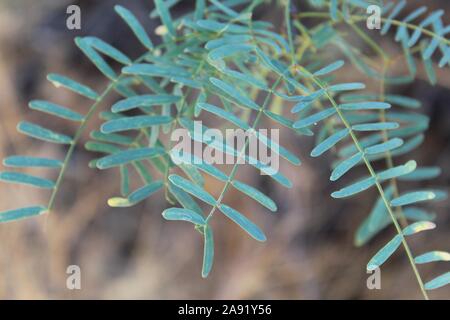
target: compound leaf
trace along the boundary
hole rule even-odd
[[[165,219],[168,220],[176,220],[187,221],[197,225],[204,225],[205,221],[203,217],[199,214],[198,213],[188,209],[180,208],[170,208],[165,210],[164,210],[162,214]]]

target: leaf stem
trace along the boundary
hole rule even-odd
[[[206,219],[205,220],[207,224],[211,218],[215,211],[221,203],[224,197],[238,170],[240,162],[239,160],[241,159],[249,143],[249,140],[246,134],[244,145],[240,151],[237,159],[221,192],[215,204],[210,211]],[[258,111],[257,115],[250,130],[256,129],[258,125],[264,110],[267,108],[269,102],[274,90],[281,80],[283,76],[279,76],[272,86],[267,95],[263,104]]]
[[[399,26],[403,26],[410,29],[415,30],[421,30],[425,34],[431,37],[438,39],[443,42],[450,46],[450,40],[445,38],[429,29],[425,28],[409,23],[393,19],[389,19],[381,17],[381,21],[384,22],[390,21],[394,25]],[[325,12],[303,12],[298,14],[298,18],[329,18],[329,13]],[[365,20],[369,17],[365,16],[359,15],[351,15],[350,17],[356,21],[360,21]]]
[[[322,89],[324,89],[328,99],[332,104],[345,127],[349,130],[350,135],[359,152],[363,155],[363,160],[370,174],[375,180],[376,187],[391,218],[397,232],[400,236],[407,255],[412,268],[422,293],[425,299],[429,299],[420,274],[414,261],[414,258],[405,237],[394,213],[382,187],[380,182],[378,181],[376,173],[362,148],[356,135],[351,126],[339,108],[336,102],[327,89],[320,80],[303,67],[297,65],[296,67],[302,72],[310,75],[315,83]]]
[[[123,73],[113,81],[110,81],[107,87],[91,106],[88,112],[81,123],[77,130],[68,150],[54,187],[47,206],[48,213],[53,209],[57,195],[66,172],[68,168],[69,163],[73,153],[89,121],[96,112],[98,108],[101,104],[106,96],[113,90],[116,83],[123,77]],[[147,52],[133,62],[136,63],[140,62],[147,56]]]

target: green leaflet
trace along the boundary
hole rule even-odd
[[[276,122],[288,128],[291,128],[292,130],[293,122],[293,121],[279,114],[277,114],[268,110],[264,110],[263,113]]]
[[[180,176],[174,174],[169,176],[169,179],[173,184],[182,189],[186,192],[189,193],[195,197],[207,203],[212,206],[216,206],[216,201],[212,195],[211,195],[202,188],[186,179],[185,179]]]
[[[132,62],[127,56],[120,51],[104,41],[96,37],[90,36],[83,38],[85,42],[86,43],[93,48],[102,53],[106,55],[120,63],[127,65],[131,64]]]
[[[400,180],[405,181],[415,181],[432,179],[438,177],[441,173],[441,168],[437,167],[420,167],[408,174],[400,177]]]
[[[90,134],[91,138],[92,138],[98,141],[117,144],[122,145],[128,146],[134,142],[134,139],[130,137],[123,135],[111,133],[107,134],[103,133],[99,131],[92,131]]]
[[[199,169],[217,179],[224,182],[228,180],[228,176],[218,169],[212,165],[207,163],[201,159],[193,155],[189,154],[182,154],[182,156],[178,150],[172,149],[170,155],[175,164],[185,163],[186,164],[190,164],[195,166]]]
[[[380,122],[376,123],[369,123],[353,125],[351,130],[358,131],[373,131],[390,130],[399,128],[399,124],[396,122]]]
[[[41,100],[34,100],[29,103],[29,107],[34,110],[36,110],[56,116],[65,119],[79,122],[84,120],[84,116],[67,108],[60,106],[56,104]]]
[[[309,100],[311,99],[303,99],[295,105],[294,106],[291,110],[291,113],[306,112],[312,108],[313,107],[313,103],[318,99]]]
[[[290,129],[293,129],[293,121],[286,118],[281,115],[272,112],[268,110],[263,110],[264,114],[274,121]],[[306,128],[301,128],[299,129],[294,129],[295,132],[305,135],[310,136],[314,135],[314,134],[310,129]]]
[[[328,88],[328,90],[333,92],[348,91],[363,89],[365,88],[365,84],[361,83],[343,83],[341,84],[333,85]]]
[[[220,108],[210,104],[206,103],[197,103],[197,106],[202,109],[218,116],[230,122],[240,128],[244,130],[246,130],[250,129],[250,126],[242,120],[233,114]]]
[[[182,163],[181,162],[178,166],[189,178],[190,180],[201,187],[205,186],[204,185],[204,180],[202,175],[196,167],[190,164]]]
[[[263,193],[255,188],[244,183],[234,180],[233,179],[232,184],[235,188],[244,193],[259,203],[273,212],[277,212],[277,207],[274,201],[267,196]]]
[[[383,171],[377,174],[378,179],[381,181],[390,179],[395,178],[406,175],[412,172],[416,169],[417,165],[417,163],[413,160],[409,160],[406,164],[394,167]]]
[[[53,159],[42,158],[23,156],[11,156],[4,159],[3,162],[4,165],[10,167],[18,167],[22,168],[27,167],[39,167],[54,168],[58,168],[62,167],[63,163],[62,161]]]
[[[2,223],[14,221],[23,219],[42,214],[46,212],[47,212],[47,208],[40,206],[36,206],[32,207],[27,207],[8,211],[2,212],[0,214],[0,223]]]
[[[67,77],[56,74],[49,74],[48,76],[47,74],[47,79],[56,87],[64,87],[74,92],[79,94],[92,100],[97,100],[100,96],[94,91],[88,87],[77,82]]]
[[[384,247],[377,252],[369,262],[367,265],[367,270],[370,271],[374,270],[380,267],[398,248],[402,242],[402,238],[400,235],[396,235],[392,240],[387,243]]]
[[[130,28],[144,47],[145,47],[150,50],[151,50],[153,49],[153,45],[145,30],[134,15],[127,9],[117,4],[114,8],[115,10],[121,17]]]
[[[216,87],[224,92],[236,101],[241,105],[248,108],[259,111],[260,107],[248,97],[243,95],[227,83],[219,79],[211,77],[209,80]]]
[[[166,104],[171,104],[180,101],[181,97],[179,96],[164,94],[152,95],[148,94],[146,95],[135,96],[128,98],[124,99],[117,102],[111,107],[111,111],[115,113],[127,111],[139,107],[146,107],[159,105]]]
[[[164,0],[167,7],[168,10],[180,2],[182,1],[180,0]],[[149,17],[152,18],[157,18],[159,15],[159,13],[157,9],[155,8],[150,12]]]
[[[315,29],[312,38],[314,44],[317,48],[321,49],[333,39],[337,34],[334,29],[330,24],[324,24],[326,25],[322,25]]]
[[[221,46],[210,51],[208,55],[209,59],[213,60],[220,60],[238,54],[245,54],[255,49],[253,45],[243,44],[227,44],[222,46]]]
[[[217,0],[210,0],[214,7],[228,15],[233,18],[238,19],[236,18],[240,15],[237,12],[228,7],[228,6],[223,4]]]
[[[293,126],[295,128],[301,128],[309,126],[318,123],[318,122],[327,118],[335,114],[337,110],[333,107],[330,108],[326,109],[317,113],[307,117],[299,120],[294,123]]]
[[[257,37],[255,37],[258,42],[267,46],[273,51],[275,55],[280,55],[282,52],[282,50],[280,46],[273,40],[269,38]]]
[[[385,22],[381,31],[382,36],[383,35],[387,33],[392,24],[392,20],[396,17],[405,6],[407,1],[403,0],[399,2],[398,2],[394,8],[392,10]]]
[[[338,21],[338,0],[331,0],[330,5],[330,15],[333,21]]]
[[[208,276],[212,268],[214,257],[214,247],[213,232],[210,226],[206,224],[204,227],[203,231],[204,237],[204,252],[202,270],[202,277],[205,278]]]
[[[120,187],[122,197],[123,196],[127,196],[130,192],[130,181],[129,170],[127,165],[124,165],[120,166],[120,172],[121,182]]]
[[[232,35],[228,36],[225,36],[217,39],[209,40],[205,45],[205,49],[210,50],[212,50],[221,47],[225,45],[236,44],[240,44],[251,41],[252,40],[252,36],[248,35]]]
[[[110,207],[117,208],[125,208],[133,206],[133,205],[127,198],[119,197],[115,197],[108,199],[108,201],[107,202]]]
[[[197,225],[205,225],[205,221],[203,217],[199,214],[191,210],[182,208],[171,208],[164,210],[162,214],[165,219],[168,220],[172,220],[187,221]]]
[[[76,36],[75,41],[76,44],[81,50],[91,61],[106,77],[113,81],[117,78],[117,76],[115,72],[97,52],[82,38]]]
[[[288,161],[295,165],[300,165],[301,163],[300,159],[289,151],[272,140],[270,139],[265,135],[257,131],[252,130],[250,134],[254,133],[260,142],[267,146],[273,151],[277,153],[282,157]]]
[[[397,150],[392,151],[392,155],[393,157],[402,155],[407,153],[413,150],[419,146],[424,140],[424,136],[425,135],[421,134],[406,141],[401,147],[396,149]]]
[[[126,116],[122,114],[118,114],[108,111],[102,111],[104,112],[100,112],[99,117],[100,119],[109,121],[110,120],[118,119],[126,117]]]
[[[395,207],[398,206],[403,206],[419,202],[434,200],[436,197],[436,193],[432,191],[417,191],[413,192],[407,193],[406,194],[399,196],[401,197],[396,198],[391,201],[391,205]]]
[[[129,97],[139,94],[132,88],[135,83],[133,78],[131,77],[121,77],[123,78],[118,78],[115,85],[113,89],[120,95],[123,97]]]
[[[415,258],[414,260],[416,264],[421,264],[439,261],[450,261],[450,253],[442,251],[430,251],[432,252],[428,252],[416,257]]]
[[[389,103],[408,108],[420,108],[422,103],[418,100],[409,97],[398,95],[389,94],[385,96],[385,101],[389,102]]]
[[[341,189],[338,191],[333,192],[331,195],[334,198],[341,198],[348,197],[361,192],[368,189],[376,184],[376,180],[373,176],[368,178],[364,179]]]
[[[450,272],[448,272],[446,273],[441,275],[426,283],[425,285],[425,289],[428,290],[433,290],[444,286],[448,284],[450,284]]]
[[[117,197],[108,199],[108,205],[112,207],[130,207],[135,205],[151,196],[154,193],[161,189],[164,185],[162,181],[154,181],[144,186],[139,188],[133,192],[126,198]]]
[[[402,231],[405,236],[409,236],[420,232],[434,229],[436,226],[433,222],[427,221],[419,221],[407,226],[407,227],[402,230],[404,231]]]
[[[196,3],[194,15],[194,20],[200,20],[203,16],[205,9],[205,1],[207,0],[196,0]]]
[[[221,70],[222,73],[226,75],[236,79],[244,82],[259,89],[264,90],[268,90],[266,83],[246,73],[242,73],[237,71],[225,68],[225,69]]]
[[[343,139],[349,134],[350,130],[347,128],[344,129],[339,131],[333,134],[329,137],[323,141],[312,150],[311,155],[313,157],[317,157],[321,155],[325,152],[330,149]]]
[[[362,246],[370,240],[383,229],[392,224],[392,221],[386,209],[385,205],[383,201],[380,196],[374,209],[376,211],[376,207],[380,208],[374,216],[375,211],[372,212],[370,216],[362,223],[355,234],[355,238],[354,241],[356,246]],[[415,221],[426,220],[430,221],[435,219],[435,214],[430,214],[423,210],[418,208],[408,207],[403,209],[403,214],[407,219]],[[388,198],[392,197],[390,194]],[[398,215],[396,219],[400,218]],[[388,188],[386,194],[389,190]]]
[[[268,165],[262,163],[256,159],[253,158],[249,156],[245,157],[246,162],[250,163],[251,165],[260,170],[263,174],[267,175],[282,185],[288,188],[292,188],[292,183],[289,179],[279,172],[278,172],[272,168]]]
[[[154,193],[161,189],[164,185],[162,181],[156,181],[149,183],[149,184],[138,189],[131,193],[128,197],[128,199],[131,203],[135,204],[140,202],[152,195]]]
[[[167,29],[169,33],[172,37],[176,37],[176,31],[171,18],[169,10],[166,4],[161,0],[156,0],[154,1],[156,9],[162,22]]]
[[[353,111],[360,110],[373,110],[388,109],[392,107],[389,103],[381,102],[354,102],[352,103],[340,104],[339,107],[340,109],[345,110]]]
[[[169,184],[168,189],[169,191],[175,198],[184,208],[189,209],[196,212],[201,214],[202,212],[201,208],[199,206],[189,194],[182,189],[177,187],[169,180]]]
[[[141,63],[143,64],[135,64],[122,68],[122,72],[125,74],[139,75],[146,76],[169,77],[169,78],[174,77],[185,77],[189,78],[192,76],[189,72],[182,68],[171,65],[172,66],[162,65],[147,64]]]
[[[210,147],[221,152],[234,156],[238,156],[238,152],[224,141],[222,141],[219,139],[215,139],[214,135],[210,132],[205,131],[209,128],[203,125],[198,127],[195,126],[193,121],[189,119],[185,118],[180,118],[182,119],[178,119],[181,125],[188,130],[189,130],[189,134],[190,138],[196,141],[207,144]]]
[[[343,60],[339,60],[335,62],[313,73],[314,76],[321,76],[326,75],[335,71],[339,69],[344,65],[344,61]]]
[[[336,166],[331,174],[330,179],[331,181],[335,181],[337,180],[345,174],[355,166],[362,160],[363,156],[363,155],[360,151],[349,158],[344,160]]]
[[[196,89],[201,89],[202,87],[202,83],[196,80],[194,80],[189,78],[181,77],[173,77],[169,80],[172,82],[180,84],[184,86],[190,87]]]
[[[138,160],[142,160],[148,158],[160,156],[165,154],[165,150],[156,146],[155,148],[148,148],[132,149],[116,153],[102,158],[97,161],[97,168],[102,169],[106,169],[117,166],[129,163]]]
[[[428,213],[428,212],[420,208],[414,207],[405,207],[407,208],[403,208],[403,212],[406,217],[411,220],[418,221],[431,221],[435,220],[436,216],[436,214],[432,213]]]
[[[96,152],[110,154],[120,152],[123,150],[117,146],[109,144],[110,143],[104,143],[98,142],[88,141],[85,145],[86,150]]]
[[[368,221],[367,226],[368,226],[367,231],[370,232],[379,231],[384,226],[385,222],[389,223],[391,219],[386,208],[383,198],[379,196],[367,220]],[[394,189],[390,185],[385,191],[385,198],[389,200],[392,198]]]
[[[226,24],[211,20],[197,20],[196,25],[203,29],[205,29],[214,32],[222,33],[226,31],[226,32],[233,33],[246,33],[248,30],[248,28],[242,26],[231,24]]]
[[[369,147],[365,149],[365,153],[369,155],[373,155],[375,154],[387,152],[397,148],[403,145],[403,140],[399,138],[395,138],[391,139],[386,142]]]
[[[226,205],[222,204],[219,206],[219,210],[238,225],[251,236],[258,241],[262,242],[266,241],[266,237],[260,228],[240,213],[234,209]]]
[[[28,136],[41,140],[53,143],[60,144],[71,144],[73,139],[68,136],[58,133],[56,133],[50,130],[34,124],[27,122],[20,122],[17,127],[18,131]]]
[[[151,116],[141,115],[143,116],[138,116],[122,118],[115,120],[111,120],[105,123],[101,127],[101,131],[104,133],[109,133],[120,132],[130,130],[134,130],[151,127],[151,126],[169,123],[173,121],[173,118],[168,116]]]
[[[27,185],[39,188],[46,189],[53,189],[55,185],[53,181],[41,178],[26,174],[17,172],[0,172],[0,181],[4,181],[7,182]]]

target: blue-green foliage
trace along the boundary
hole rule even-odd
[[[422,21],[414,24],[427,10],[421,7],[401,21],[395,20],[405,7],[406,1],[398,1],[383,7],[384,20],[382,35],[395,28],[395,40],[401,43],[410,74],[402,77],[384,75],[374,69],[333,25],[361,22],[361,12],[371,4],[382,5],[381,1],[349,0],[309,0],[313,7],[330,18],[306,28],[301,19],[293,19],[293,2],[286,0],[285,22],[287,37],[276,31],[269,22],[255,20],[252,15],[254,9],[262,0],[196,0],[194,11],[180,17],[171,14],[171,10],[180,0],[157,0],[149,18],[158,20],[163,25],[156,30],[163,42],[159,45],[147,34],[141,21],[128,9],[118,5],[113,8],[145,50],[142,56],[134,60],[101,39],[94,37],[75,38],[75,44],[110,82],[101,94],[86,85],[61,75],[51,74],[47,78],[57,87],[63,87],[94,102],[86,113],[43,100],[33,100],[29,105],[31,109],[80,125],[74,137],[28,122],[18,124],[19,131],[33,138],[70,147],[66,159],[48,159],[21,155],[6,158],[3,165],[13,168],[29,168],[42,167],[59,170],[59,177],[54,181],[28,174],[10,171],[0,173],[0,180],[53,190],[49,205],[23,208],[0,213],[0,222],[11,221],[41,214],[52,209],[55,197],[71,155],[86,125],[104,98],[114,91],[120,96],[109,109],[99,114],[103,124],[91,132],[85,149],[101,154],[89,163],[90,167],[104,170],[114,168],[120,172],[120,195],[107,200],[111,207],[130,207],[162,192],[174,207],[162,211],[163,218],[172,221],[186,221],[202,235],[204,244],[202,277],[207,277],[212,269],[214,254],[214,241],[211,221],[216,214],[224,214],[258,242],[267,240],[263,230],[242,213],[223,203],[225,193],[231,187],[273,212],[278,209],[275,201],[258,189],[236,179],[239,163],[233,165],[228,173],[192,155],[178,152],[168,140],[174,129],[186,128],[192,140],[199,141],[217,151],[240,158],[285,187],[292,187],[292,181],[280,172],[273,172],[263,163],[245,154],[245,147],[239,149],[208,136],[207,126],[195,128],[194,120],[212,116],[228,127],[243,129],[295,166],[301,164],[298,156],[256,130],[262,121],[283,126],[295,135],[313,136],[316,127],[320,127],[311,156],[316,157],[329,153],[337,155],[330,177],[331,182],[346,179],[359,166],[365,167],[365,175],[352,182],[346,182],[330,195],[335,198],[352,197],[370,189],[377,190],[378,198],[372,210],[359,227],[355,236],[355,244],[360,246],[371,240],[378,232],[394,223],[398,233],[368,262],[367,269],[372,270],[382,265],[401,245],[408,246],[407,237],[434,228],[434,214],[419,206],[429,201],[443,200],[446,195],[442,190],[415,190],[399,193],[396,181],[420,181],[434,178],[441,173],[438,167],[420,167],[414,159],[395,165],[397,158],[412,151],[422,144],[429,121],[427,117],[417,112],[421,105],[419,100],[394,93],[376,93],[369,91],[363,82],[337,82],[339,74],[352,65],[368,76],[386,84],[402,84],[413,80],[417,70],[412,54],[419,51],[431,84],[436,82],[432,59],[440,53],[439,67],[450,64],[449,27],[443,26],[441,9],[432,13]],[[449,253],[442,251],[430,251],[414,258],[416,264],[449,260]],[[450,276],[446,273],[427,283],[425,289],[435,289],[448,283]],[[336,46],[350,62],[327,58],[327,46]],[[208,189],[206,175],[216,179],[222,186],[217,194]],[[374,162],[391,163],[386,168],[378,169]],[[400,229],[398,219],[413,223]],[[140,176],[140,182],[132,181],[132,170]]]

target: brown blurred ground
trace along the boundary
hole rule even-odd
[[[375,191],[368,192],[357,200],[335,201],[328,196],[336,186],[328,183],[330,157],[313,161],[308,157],[313,139],[296,139],[288,132],[282,131],[281,140],[284,146],[301,156],[303,163],[298,169],[282,161],[282,171],[293,180],[294,187],[288,190],[280,187],[248,168],[239,170],[241,179],[268,191],[280,207],[275,215],[235,193],[229,192],[225,202],[247,214],[263,228],[268,236],[267,243],[261,244],[249,238],[236,226],[218,215],[214,222],[216,245],[216,257],[213,272],[207,280],[201,280],[202,241],[199,234],[185,225],[163,221],[160,214],[166,205],[162,196],[154,196],[144,204],[128,209],[110,209],[105,200],[119,191],[117,171],[100,172],[86,166],[93,155],[78,147],[64,182],[55,211],[48,218],[42,217],[0,226],[0,299],[33,298],[108,298],[193,299],[197,298],[330,299],[379,299],[420,298],[418,287],[404,255],[399,252],[382,270],[382,291],[369,291],[366,286],[365,264],[373,253],[392,236],[392,229],[385,232],[361,250],[353,246],[353,233],[370,209],[376,195]],[[86,112],[90,102],[73,96],[64,90],[56,90],[44,79],[48,72],[62,73],[84,82],[101,91],[106,83],[76,49],[72,41],[73,37],[80,34],[97,35],[136,58],[142,51],[112,10],[113,3],[123,3],[147,23],[147,31],[151,32],[159,22],[147,19],[151,1],[80,1],[83,27],[80,33],[66,30],[65,25],[65,8],[73,1],[3,1],[0,5],[0,156],[24,153],[29,155],[63,157],[65,149],[28,139],[16,133],[15,126],[22,119],[37,121],[65,133],[73,133],[75,129],[30,111],[26,106],[30,99],[45,99],[69,106],[80,112]],[[433,88],[420,79],[413,85],[401,88],[402,92],[420,99],[432,120],[426,142],[414,156],[424,165],[441,165],[445,173],[434,183],[448,188],[450,173],[450,120],[449,97],[450,77],[447,69],[438,75],[442,85]],[[447,202],[436,207],[438,230],[421,235],[412,241],[413,251],[419,253],[433,249],[449,250],[450,217]],[[1,211],[48,201],[49,193],[1,184],[0,189]],[[82,291],[65,290],[66,267],[72,264],[80,265],[82,272]],[[448,265],[435,264],[421,269],[426,280],[447,270]],[[444,288],[431,294],[432,298],[450,298],[450,288]],[[430,7],[446,7],[446,12],[450,12],[450,3],[446,1],[427,1]],[[258,13],[267,19],[274,19],[272,7]],[[208,179],[207,188],[214,193],[220,187]],[[395,50],[396,46],[386,39],[382,44],[388,50]],[[410,1],[411,8],[422,2]],[[354,72],[352,79],[363,77]],[[53,177],[51,172],[43,172],[45,176]],[[103,106],[109,107],[111,100]]]

